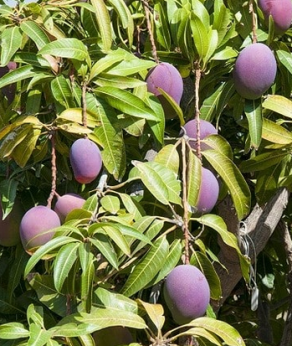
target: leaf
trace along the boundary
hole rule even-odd
[[[190,260],[190,264],[191,264],[199,268],[206,278],[210,287],[211,298],[215,300],[219,300],[222,296],[221,283],[212,263],[206,255],[201,252],[197,251],[194,251]]]
[[[240,262],[242,271],[244,278],[248,279],[249,271],[249,263],[246,257],[241,253],[236,236],[232,233],[228,231],[227,227],[224,221],[220,216],[212,214],[206,214],[199,218],[194,219],[196,220],[202,224],[211,228],[217,231],[217,232],[220,236],[225,244],[235,249],[239,257]]]
[[[155,276],[163,266],[169,250],[169,245],[165,237],[162,237],[154,242],[153,246],[149,250],[139,263],[134,267],[121,291],[121,293],[128,297],[131,296],[145,287]]]
[[[138,303],[147,314],[159,333],[161,330],[163,326],[165,321],[164,312],[163,306],[160,304],[152,304],[145,302],[140,299],[136,299]]]
[[[97,107],[96,114],[99,118],[100,124],[94,131],[95,136],[99,139],[102,144],[103,148],[102,155],[102,160],[104,165],[109,172],[109,173],[113,174],[114,178],[118,180],[122,178],[125,172],[126,166],[126,160],[125,147],[123,139],[123,135],[122,131],[115,128],[112,124],[114,120],[114,116],[113,111],[110,107],[103,102],[97,103]]]
[[[263,124],[262,137],[267,140],[273,143],[282,144],[284,144],[283,145],[292,143],[292,133],[283,127],[266,118],[263,118]]]
[[[279,163],[289,155],[286,151],[278,150],[273,150],[275,151],[271,151],[260,154],[247,160],[242,162],[240,168],[243,173],[248,172],[252,172],[264,170]]]
[[[33,40],[39,50],[43,47],[50,42],[49,38],[41,27],[35,22],[30,20],[25,20],[27,21],[22,21],[20,25],[21,30],[29,37]]]
[[[138,97],[131,93],[125,90],[120,89],[115,87],[101,87],[96,90],[96,95],[106,100],[109,105],[118,110],[134,117],[142,118],[148,120],[156,121],[158,120],[154,112],[151,108],[147,106],[145,102]]]
[[[226,345],[233,346],[244,346],[245,344],[242,338],[236,329],[229,324],[225,322],[211,318],[205,317],[200,317],[185,325],[185,327],[199,327],[207,330],[210,332],[214,333],[214,334],[222,339]]]
[[[209,49],[209,37],[207,29],[205,25],[197,14],[193,12],[191,12],[190,22],[190,26],[193,38],[193,41],[197,51],[200,60],[204,60],[206,56]]]
[[[1,66],[5,66],[9,63],[13,56],[17,51],[20,47],[22,42],[22,35],[20,30],[18,26],[12,26],[14,27],[9,27],[2,31],[1,38]]]
[[[74,105],[72,95],[72,90],[68,81],[63,75],[60,75],[56,77],[51,81],[51,87],[52,93],[55,99],[62,105],[67,109],[72,108]]]
[[[108,237],[105,234],[101,233],[97,233],[94,238],[89,239],[92,244],[97,248],[109,263],[116,269],[118,269],[118,259],[113,247],[109,241]]]
[[[24,274],[24,277],[28,277],[27,276],[37,263],[46,255],[59,247],[61,247],[66,244],[69,243],[76,242],[76,239],[66,236],[59,236],[57,237],[52,239],[48,242],[37,249],[35,253],[33,253],[26,266]]]
[[[112,214],[117,214],[117,213],[120,209],[120,201],[118,197],[109,195],[105,195],[107,196],[102,197],[100,201],[101,205],[103,208],[105,210],[111,213]]]
[[[228,188],[230,192],[237,214],[239,221],[248,214],[250,207],[251,200],[250,191],[248,186],[244,178],[241,174],[239,170],[233,162],[229,158],[214,150],[206,150],[201,153],[209,162],[212,166],[218,173],[224,181]]]
[[[285,52],[287,51],[281,50],[280,49],[276,51],[276,53],[280,62],[286,67],[290,74],[292,74],[292,57],[290,52]]]
[[[251,146],[255,148],[256,149],[258,148],[261,142],[262,134],[262,112],[261,101],[257,100],[252,100],[254,101],[246,102],[245,105],[245,113],[247,117],[249,126],[249,133],[251,140]]]
[[[279,95],[268,95],[267,97],[262,104],[263,108],[268,109],[279,114],[289,118],[292,119],[292,101],[283,96]]]
[[[1,77],[0,82],[0,89],[1,89],[6,86],[35,76],[37,71],[33,66],[29,65],[25,65],[13,70]]]
[[[72,314],[64,318],[59,322],[57,326],[52,328],[54,332],[54,336],[75,337],[84,334],[88,334],[103,328],[114,326],[122,326],[130,328],[139,329],[148,329],[148,327],[144,320],[138,315],[132,312],[113,309],[109,308],[103,309],[94,309],[90,314],[82,312]]]
[[[155,162],[157,162],[170,169],[176,174],[178,174],[179,166],[179,162],[180,160],[176,145],[170,144],[168,144],[163,147],[156,155],[154,159]]]
[[[75,242],[77,243],[71,243],[64,246],[59,250],[57,255],[54,261],[54,270],[53,274],[54,280],[54,284],[56,288],[57,291],[60,292],[65,281],[77,258],[77,250],[79,246],[79,242]]]
[[[128,244],[125,238],[118,228],[109,224],[108,226],[105,222],[103,225],[102,223],[102,228],[104,231],[114,242],[121,250],[123,253],[129,256],[131,252]]]
[[[158,172],[144,162],[138,162],[134,161],[133,164],[137,170],[137,177],[135,178],[140,178],[144,184],[150,192],[157,200],[163,204],[168,205],[169,203],[169,194],[168,189],[166,185]]]
[[[58,57],[73,59],[80,61],[86,61],[89,65],[90,59],[87,48],[82,42],[82,41],[75,38],[62,38],[55,41],[51,42],[47,44],[39,50],[38,54],[41,55],[47,54],[52,55]]]
[[[26,338],[29,337],[30,333],[25,327],[22,323],[15,322],[12,322],[8,323],[4,323],[0,325],[0,339],[11,340],[22,338]]]
[[[110,49],[112,44],[112,34],[111,21],[110,16],[104,1],[102,0],[93,0],[91,1],[96,17],[96,19],[103,46],[103,50],[107,53]]]
[[[188,153],[187,164],[187,201],[190,207],[194,207],[197,205],[199,198],[200,188],[201,184],[202,166],[200,159],[199,159],[190,149]]]

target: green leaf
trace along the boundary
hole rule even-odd
[[[208,283],[210,287],[211,298],[215,300],[219,300],[222,294],[221,285],[221,283],[212,263],[206,255],[201,252],[197,251],[194,251],[190,260],[190,264],[191,264],[199,268],[203,273],[207,279]]]
[[[18,26],[12,26],[14,27],[9,27],[4,30],[3,31],[1,35],[1,66],[6,66],[10,61],[13,56],[20,47],[22,42],[22,36],[21,31]]]
[[[25,327],[22,323],[14,322],[10,322],[12,323],[5,323],[0,325],[0,339],[12,340],[21,338],[25,338],[29,337],[30,333]]]
[[[99,102],[101,103],[97,103],[96,114],[100,122],[100,126],[96,127],[94,131],[95,136],[99,139],[103,146],[102,157],[103,163],[109,173],[113,174],[114,178],[118,180],[122,178],[125,172],[126,166],[126,158],[125,147],[123,139],[123,135],[122,131],[115,128],[112,124],[114,121],[115,114],[111,108],[103,102]]]
[[[214,135],[210,135],[206,136],[202,141],[201,139],[201,143],[207,144],[208,146],[209,147],[221,153],[221,154],[226,156],[232,160],[233,158],[233,152],[231,147],[228,141],[223,137],[217,134],[212,134]]]
[[[143,162],[136,162],[132,162],[136,169],[137,175],[135,178],[139,178],[141,179],[143,183],[151,193],[157,200],[163,204],[168,205],[169,203],[169,193],[168,188],[158,172],[155,170],[150,166]]]
[[[106,100],[109,105],[118,110],[125,113],[130,115],[148,120],[156,121],[158,120],[154,112],[151,108],[147,106],[145,102],[138,97],[128,91],[113,87],[101,87],[96,90],[96,95]]]
[[[244,346],[245,344],[242,338],[237,330],[229,324],[225,322],[211,318],[205,317],[200,317],[185,325],[185,327],[199,327],[209,331],[222,339],[226,345],[233,346]]]
[[[73,99],[72,94],[72,90],[68,81],[63,75],[59,75],[51,81],[51,87],[52,93],[55,99],[62,105],[67,109],[74,107]]]
[[[291,144],[292,142],[292,133],[283,127],[279,125],[268,119],[264,118],[263,120],[263,124],[262,137],[267,140],[273,143],[286,145],[287,144]]]
[[[35,70],[33,66],[29,65],[25,65],[18,68],[4,75],[0,80],[0,89],[1,89],[6,86],[29,78],[34,77],[37,72],[37,70]]]
[[[249,271],[249,263],[246,257],[241,253],[236,236],[232,233],[228,231],[227,227],[224,221],[220,216],[212,214],[206,214],[199,218],[194,219],[196,220],[202,224],[211,228],[215,230],[220,236],[225,244],[235,249],[238,254],[240,262],[243,275],[246,279],[248,279]]]
[[[249,133],[251,141],[251,146],[252,146],[256,149],[258,148],[261,142],[262,134],[262,110],[261,101],[257,100],[252,100],[254,101],[246,102],[245,105],[245,113],[247,117],[249,126]]]
[[[94,257],[92,253],[90,253],[91,260],[85,270],[82,272],[81,277],[81,290],[80,294],[81,296],[82,306],[84,310],[85,311],[89,313],[91,312],[92,302],[93,287],[93,283],[95,275],[95,268],[93,258]]]
[[[201,183],[202,165],[200,159],[190,150],[189,149],[187,160],[187,199],[188,203],[191,208],[196,206],[199,198],[200,189]]]
[[[112,214],[117,214],[117,213],[120,209],[120,201],[118,197],[117,196],[107,195],[103,197],[102,197],[100,201],[101,205],[103,208],[105,210],[111,213]]]
[[[130,274],[125,284],[122,289],[121,293],[129,297],[136,293],[145,287],[155,276],[159,272],[163,266],[166,258],[169,251],[169,244],[164,236],[156,241],[139,263],[135,266],[133,271]]]
[[[283,96],[279,95],[268,95],[267,97],[262,104],[263,108],[268,109],[279,114],[291,119],[292,119],[292,101]]]
[[[154,6],[154,14],[153,18],[155,26],[155,33],[157,37],[158,42],[168,51],[170,51],[171,47],[171,39],[168,25],[167,21],[168,19],[164,9],[161,3],[156,3]]]
[[[178,174],[180,159],[176,146],[172,144],[167,144],[169,145],[164,146],[156,155],[154,159],[155,162],[157,162],[170,169],[176,174]]]
[[[96,19],[98,26],[103,46],[103,50],[106,52],[110,50],[112,43],[112,34],[111,21],[110,17],[109,12],[103,0],[92,0],[91,3],[94,8],[95,16],[96,14]]]
[[[22,21],[20,25],[21,30],[29,37],[33,40],[39,50],[45,46],[46,44],[50,43],[50,39],[49,38],[44,31],[36,22],[28,20],[24,21]]]
[[[77,250],[79,246],[79,242],[75,243],[71,243],[64,246],[59,250],[55,260],[54,263],[54,271],[53,275],[54,279],[54,284],[56,288],[57,291],[60,292],[67,277],[75,262],[77,258]]]
[[[162,305],[160,304],[152,304],[145,302],[140,299],[137,300],[142,309],[145,310],[145,311],[153,324],[158,331],[158,333],[161,333],[161,328],[162,330],[165,321],[164,310]]]
[[[248,172],[252,172],[264,170],[272,166],[276,165],[280,162],[286,157],[290,155],[286,151],[278,150],[273,150],[275,151],[271,151],[263,153],[251,158],[246,161],[243,161],[240,166],[241,170],[243,173]]]
[[[204,60],[209,50],[209,37],[207,29],[205,25],[200,18],[196,13],[192,12],[191,14],[190,23],[190,27],[192,32],[193,40],[195,46],[200,60]]]
[[[277,50],[276,53],[280,62],[286,67],[290,74],[292,74],[292,57],[290,52],[287,52],[283,50]]]
[[[78,336],[84,334],[88,334],[103,328],[114,326],[122,326],[130,328],[139,329],[148,329],[148,327],[144,320],[138,315],[129,311],[125,311],[108,308],[103,309],[94,309],[90,314],[82,312],[78,313],[72,314],[64,318],[59,322],[57,326],[52,328],[55,336],[73,337]]]
[[[33,254],[29,260],[25,269],[24,276],[24,277],[28,277],[27,276],[37,263],[46,255],[56,249],[68,243],[76,242],[76,239],[66,236],[59,236],[57,237],[52,239],[48,242],[37,249],[37,251]]]
[[[92,244],[97,248],[109,263],[116,269],[118,269],[119,264],[118,263],[118,259],[113,247],[109,241],[108,237],[105,234],[101,233],[96,233],[94,237],[89,239]]]
[[[90,65],[90,59],[87,48],[81,41],[75,38],[62,38],[55,41],[49,43],[39,50],[38,54],[40,55],[49,54],[58,57],[73,59],[80,61],[86,61]]]
[[[235,164],[229,158],[214,150],[206,150],[201,153],[209,162],[212,166],[218,173],[224,181],[228,188],[230,192],[237,214],[239,220],[245,217],[248,213],[250,209],[251,197],[249,188],[244,178]]]
[[[115,225],[112,226],[111,224],[107,225],[105,222],[103,225],[102,223],[102,229],[114,242],[121,250],[123,253],[129,256],[131,252],[130,249],[130,248],[125,238],[121,232],[120,232],[119,228],[115,227]]]

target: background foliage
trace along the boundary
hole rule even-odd
[[[211,213],[197,218],[189,210],[198,200],[201,162],[191,149],[185,137],[181,137],[181,126],[199,110],[201,118],[212,122],[220,132],[206,139],[210,149],[202,152],[203,165],[212,169],[220,178],[220,197],[217,206],[230,196],[239,222],[244,221],[256,204],[263,206],[282,188],[291,188],[291,73],[291,29],[279,36],[274,33],[272,19],[267,25],[255,1],[253,8],[256,19],[257,41],[267,43],[275,53],[278,69],[275,84],[262,99],[254,101],[243,100],[235,91],[232,79],[234,63],[240,49],[252,42],[253,21],[250,5],[247,1],[152,0],[148,1],[92,0],[87,2],[53,0],[27,4],[20,3],[15,9],[3,4],[0,8],[1,67],[14,60],[18,68],[0,78],[0,89],[16,84],[16,93],[11,103],[1,93],[0,108],[0,139],[1,177],[0,188],[4,216],[9,214],[17,196],[26,210],[37,204],[47,205],[52,188],[52,179],[56,178],[56,192],[61,195],[70,192],[81,194],[86,200],[84,208],[71,212],[52,240],[29,255],[21,246],[0,249],[0,331],[1,345],[95,345],[90,334],[105,327],[122,325],[130,328],[136,342],[144,345],[183,344],[191,334],[199,345],[255,345],[280,344],[290,300],[287,281],[290,268],[285,247],[274,234],[256,260],[254,279],[260,292],[259,307],[255,312],[249,307],[254,281],[250,281],[250,253],[244,253],[217,207]],[[186,257],[203,271],[210,284],[212,301],[206,316],[195,320],[186,326],[176,327],[160,294],[163,278]],[[185,81],[185,93],[180,106],[169,100],[176,116],[167,120],[158,98],[147,92],[145,79],[150,68],[154,67],[158,60],[172,63],[178,68]],[[69,162],[69,149],[74,140],[85,135],[97,143],[102,150],[104,170],[97,180],[86,186],[75,182]],[[237,251],[243,278],[218,310],[222,293],[221,280],[215,266],[226,266],[218,257],[221,244]],[[282,217],[289,227],[291,222],[290,203]],[[189,232],[189,255],[186,251],[185,227]],[[157,152],[155,159],[145,160],[147,154]],[[261,312],[269,310],[269,319]]]

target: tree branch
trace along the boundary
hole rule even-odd
[[[250,248],[255,249],[250,253],[251,263],[253,263],[258,254],[263,250],[274,231],[280,220],[288,202],[289,192],[285,189],[279,189],[273,198],[263,206],[256,205],[250,214],[244,222],[244,227],[240,227],[236,217],[234,209],[229,201],[219,207],[219,215],[222,216],[227,225],[229,231],[235,234],[239,240],[243,233],[247,235],[246,239],[250,242]],[[231,293],[236,285],[242,277],[242,274],[238,258],[236,252],[222,242],[220,242],[221,249],[218,257],[223,266],[216,265],[216,270],[222,285],[222,299],[218,302],[213,302],[213,307],[215,311],[218,311],[220,307]]]

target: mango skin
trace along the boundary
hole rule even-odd
[[[169,104],[165,98],[160,92],[157,88],[160,88],[173,98],[175,102],[179,105],[182,97],[183,91],[183,81],[181,76],[178,70],[172,65],[166,62],[162,62],[150,70],[146,78],[147,90],[152,93],[159,98],[161,104],[164,110],[165,117],[169,119],[174,116],[172,109]]]
[[[270,14],[272,16],[274,23],[276,32],[281,33],[287,31],[291,24],[292,18],[292,4],[291,0],[258,0],[258,5],[264,15],[266,22],[268,22]]]
[[[210,300],[210,288],[206,278],[202,272],[197,267],[187,264],[185,265],[178,265],[169,273],[164,284],[163,291],[163,296],[175,322],[180,325],[186,324],[195,319],[204,315]]]
[[[49,231],[61,225],[61,223],[57,213],[48,207],[42,205],[33,207],[26,212],[23,217],[20,224],[20,236],[23,247],[28,252],[32,249],[40,246],[46,243],[51,240],[54,235],[54,231]]]
[[[7,217],[3,220],[2,219],[3,215],[1,203],[0,204],[0,245],[2,246],[9,247],[17,245],[20,241],[20,239],[19,228],[22,217],[24,213],[21,206],[20,201],[16,200],[11,211]]]
[[[260,98],[271,86],[274,82],[277,70],[277,64],[273,53],[267,45],[260,43],[254,43],[244,48],[238,55],[233,72],[233,77],[235,88],[237,91],[243,98],[253,100]]]
[[[86,200],[82,198],[82,197],[76,194],[69,193],[62,196],[59,196],[56,203],[54,207],[54,211],[58,214],[62,224],[65,221],[66,217],[72,210],[77,209],[81,209]]]
[[[191,139],[192,139],[189,143],[192,148],[195,149],[197,148],[195,140],[197,139],[197,121],[194,119],[187,121],[186,123],[183,127],[183,132]],[[201,119],[200,120],[200,139],[202,140],[209,135],[214,134],[218,134],[218,132],[216,128],[208,121]],[[207,145],[208,144],[203,143],[201,143],[201,150],[206,150],[211,148]]]
[[[102,167],[102,159],[100,151],[97,145],[92,141],[87,138],[80,138],[73,143],[70,150],[70,161],[73,171],[75,179],[80,183],[85,184],[91,183],[98,175]]]
[[[128,328],[127,328],[120,326],[116,326],[112,327],[108,327],[97,331],[92,334],[93,338],[95,342],[96,346],[112,346],[127,345],[134,342],[133,338]]]
[[[218,199],[219,195],[219,183],[213,172],[206,168],[202,167],[201,185],[200,186],[199,197],[198,202],[195,208],[196,210],[195,215],[198,216],[211,212],[211,211],[214,207]]]

